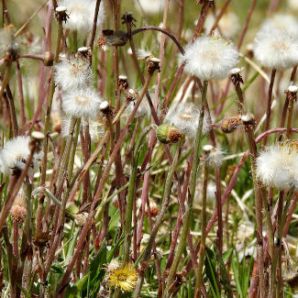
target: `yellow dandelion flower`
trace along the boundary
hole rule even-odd
[[[136,270],[132,264],[125,264],[115,269],[110,271],[108,279],[108,282],[110,287],[119,288],[123,291],[126,292],[131,292],[135,287],[137,281],[138,275]]]

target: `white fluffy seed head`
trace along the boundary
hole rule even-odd
[[[151,15],[156,14],[163,11],[165,3],[165,1],[163,0],[135,0],[135,3],[136,7],[146,14],[150,14]]]
[[[78,118],[88,118],[95,119],[99,112],[100,105],[102,100],[94,90],[89,88],[84,89],[79,89],[71,91],[65,93],[63,97],[62,106],[63,111],[65,112],[67,116]]]
[[[275,145],[268,147],[262,152],[260,154],[257,159],[257,177],[262,181],[264,185],[277,188],[283,190],[290,189],[291,187],[298,188],[298,177],[297,173],[298,161],[297,144],[291,143],[281,144]]]
[[[220,167],[223,161],[223,152],[220,148],[214,147],[212,146],[211,150],[209,151],[208,156],[206,160],[208,166],[216,168],[216,167]]]
[[[91,69],[87,60],[79,58],[72,58],[68,59],[65,57],[61,57],[61,62],[55,66],[55,82],[65,91],[72,90],[78,88],[83,88],[89,85],[92,75]]]
[[[235,67],[238,62],[239,54],[235,47],[230,43],[218,37],[210,37],[204,36],[198,38],[194,43],[190,44],[186,47],[185,54],[180,56],[180,63],[185,63],[185,71],[191,75],[197,76],[200,80],[220,79],[224,79],[228,76],[230,71]]]
[[[253,48],[255,57],[258,62],[262,65],[269,68],[282,69],[286,69],[295,66],[298,62],[298,43],[297,39],[298,35],[298,29],[297,22],[293,20],[291,22],[292,17],[288,16],[289,17],[276,16],[275,18],[265,21],[261,28],[258,32],[255,39]],[[294,26],[294,30],[290,29]],[[286,20],[283,22],[283,18]],[[294,22],[294,24],[290,23]]]
[[[222,34],[224,38],[231,39],[239,32],[240,28],[240,22],[238,16],[232,12],[228,12],[223,15],[220,20],[218,24],[220,29],[220,33],[218,29],[215,30],[214,33],[219,36]],[[212,28],[214,24],[216,19],[214,15],[210,13],[207,17],[204,25],[205,25],[206,34],[210,34],[209,33]]]
[[[144,99],[139,106],[136,113],[135,117],[138,118],[146,117],[150,117],[151,113],[151,110],[147,100],[145,99]],[[128,116],[131,114],[135,106],[135,102],[133,101],[132,101],[128,104],[125,115],[126,114]],[[134,93],[135,95],[135,90]]]
[[[30,147],[29,149],[30,138],[27,136],[19,136],[15,138],[8,141],[4,144],[4,146],[0,152],[1,166],[1,172],[5,174],[9,174],[13,169],[17,169],[21,170],[25,168],[26,161],[30,154]]]
[[[168,123],[174,126],[191,139],[194,139],[195,137],[199,122],[200,113],[200,109],[192,103],[179,103],[171,106],[164,120],[165,123]],[[204,117],[203,128],[203,133],[207,133],[210,129],[210,124],[206,117]]]
[[[58,5],[66,7],[69,18],[64,26],[66,29],[75,30],[79,32],[86,32],[91,31],[93,24],[93,18],[96,4],[96,0],[61,0]],[[105,12],[104,8],[103,1],[101,1],[98,17],[97,26],[100,26],[104,20]]]
[[[296,18],[294,16],[286,14],[277,14],[272,17],[271,18],[266,20],[262,25],[260,30],[264,32],[268,32],[269,35],[273,30],[279,31],[285,33],[294,37],[298,37],[298,22]]]

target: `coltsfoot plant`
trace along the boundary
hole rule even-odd
[[[0,297],[25,297],[84,297],[139,298],[236,297],[265,298],[298,297],[298,205],[297,71],[298,61],[298,0],[55,0],[2,0],[0,30]]]

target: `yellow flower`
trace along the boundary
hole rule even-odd
[[[123,291],[127,292],[131,292],[135,287],[137,281],[138,275],[136,270],[133,265],[128,263],[120,266],[119,267],[114,269],[109,272],[108,282],[110,287],[120,288]]]

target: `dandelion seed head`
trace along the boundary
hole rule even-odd
[[[68,58],[61,56],[61,62],[55,66],[55,81],[61,88],[61,89],[65,91],[76,88],[83,88],[89,85],[92,77],[91,67],[90,69],[89,63],[86,59],[76,58],[72,58],[68,59]]]
[[[298,147],[296,143],[291,142],[289,143],[283,143],[267,147],[263,152],[261,152],[257,159],[257,177],[262,181],[264,185],[284,190],[293,187],[298,188],[298,178],[297,174],[298,160]]]
[[[30,154],[30,147],[29,149],[30,138],[26,136],[19,136],[6,142],[0,153],[2,163],[2,167],[1,171],[5,174],[9,174],[11,170],[16,169],[23,170],[25,167],[26,161]]]
[[[286,69],[295,66],[298,62],[298,48],[297,33],[293,34],[280,20],[274,27],[274,20],[270,20],[266,21],[258,32],[255,39],[253,49],[256,60],[262,65],[269,68],[282,69]],[[295,31],[298,32],[298,28],[296,23]]]
[[[168,123],[174,126],[191,139],[194,139],[195,137],[199,122],[200,109],[192,103],[178,103],[180,104],[175,104],[171,106],[164,120],[165,123]],[[203,134],[209,132],[210,128],[210,124],[206,117],[204,117],[203,128]]]
[[[220,148],[211,146],[210,149],[208,151],[208,155],[206,159],[208,166],[213,167],[220,167],[223,161],[223,152]],[[207,146],[209,146],[211,145],[206,145],[203,147]],[[207,148],[203,149],[206,150],[206,149]]]
[[[66,7],[69,18],[64,26],[66,29],[87,32],[91,30],[93,25],[93,18],[96,4],[96,0],[63,0],[59,1],[59,6]],[[103,1],[101,1],[98,17],[97,26],[99,26],[103,23],[105,15],[105,11]]]
[[[185,50],[185,54],[180,56],[180,64],[185,63],[185,71],[191,75],[197,76],[198,78],[203,80],[218,79],[223,79],[229,75],[230,70],[234,68],[238,62],[239,55],[235,47],[230,43],[218,37],[210,37],[204,36],[199,38],[193,43],[188,45]]]
[[[274,31],[279,32],[283,34],[285,33],[293,37],[298,37],[298,22],[296,18],[294,16],[286,14],[275,14],[274,16],[264,22],[261,27],[260,31],[264,33],[270,34]]]
[[[135,288],[138,277],[138,274],[136,270],[132,264],[128,263],[128,264],[121,265],[112,270],[111,269],[108,273],[108,283],[110,287],[117,288],[124,292],[130,292]]]
[[[102,100],[94,90],[88,88],[86,89],[82,89],[70,91],[65,93],[63,97],[62,106],[63,111],[70,117],[81,118],[88,118],[95,119],[99,112],[100,105]]]

